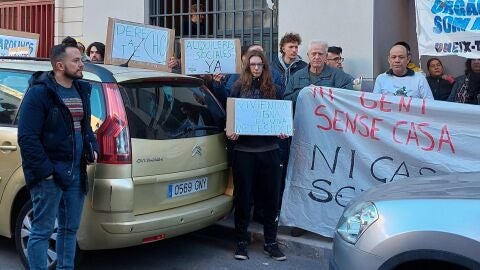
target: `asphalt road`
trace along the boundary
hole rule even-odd
[[[84,252],[80,264],[77,269],[99,270],[112,269],[120,270],[141,269],[202,270],[219,269],[223,270],[258,269],[273,269],[277,270],[292,269],[309,269],[324,270],[328,269],[326,263],[317,259],[290,254],[286,249],[287,260],[279,263],[263,254],[262,244],[259,240],[252,243],[249,250],[250,260],[244,261],[238,261],[233,258],[234,243],[233,238],[225,237],[212,237],[208,234],[198,232],[195,233],[146,245],[114,250],[94,251]],[[15,252],[15,247],[13,241],[0,237],[0,270],[20,270],[24,269]]]

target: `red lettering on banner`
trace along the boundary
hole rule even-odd
[[[432,135],[426,131],[421,128],[426,127],[427,127],[430,125],[427,123],[420,123],[419,125],[418,123],[418,128],[427,138],[428,136],[429,142],[430,140],[430,145],[427,147],[423,147],[420,149],[427,151],[432,151],[435,145],[434,139]]]
[[[368,119],[368,116],[366,115],[362,115],[361,117],[360,115],[359,121],[361,125],[365,128],[365,133],[362,133],[360,130],[358,131],[361,136],[365,137],[369,137],[369,128],[362,120],[366,118]]]
[[[315,86],[313,86],[312,91],[313,97],[316,98],[318,92],[322,98],[325,98],[324,93],[324,88],[320,86],[321,87]],[[334,94],[332,88],[328,89],[328,97],[329,97],[331,102],[333,103],[334,101]]]
[[[362,92],[360,99],[360,103],[362,107],[369,109],[378,109],[382,112],[392,112],[395,108],[397,104],[398,106],[398,112],[403,112],[410,113],[413,97],[407,97],[401,96],[398,104],[391,101],[388,101],[389,96],[383,95],[381,97],[378,101],[372,100],[367,100],[365,97],[366,93]],[[420,106],[420,110],[421,114],[426,114],[426,101],[424,98]]]
[[[385,95],[382,95],[381,99],[380,100],[380,110],[383,112],[389,112],[392,110],[389,108],[385,108],[385,105],[393,104],[391,103],[393,102],[385,101]]]
[[[398,121],[394,126],[392,130],[392,137],[393,141],[399,144],[409,145],[414,141],[417,147],[425,151],[432,151],[435,147],[435,139],[432,135],[427,129],[431,124],[423,122],[418,124],[412,122],[402,121]],[[453,154],[455,153],[455,149],[450,137],[447,125],[444,125],[439,136],[438,141],[438,146],[437,151],[441,151],[443,144],[448,144]],[[406,129],[408,124],[410,124],[407,137],[403,140],[401,135],[398,134],[398,130],[401,130],[404,126]],[[417,134],[417,130],[421,132]]]
[[[325,130],[330,130],[332,128],[332,124],[329,118],[326,114],[321,113],[320,111],[322,108],[326,108],[326,106],[324,105],[318,105],[315,110],[314,114],[317,116],[323,117],[328,123],[328,126],[326,127],[322,126],[317,124],[317,128],[319,128]]]
[[[361,96],[360,97],[360,102],[363,107],[369,109],[375,109],[377,107],[377,103],[376,101],[372,101],[372,105],[368,106],[366,105],[365,100],[365,92],[362,92]]]
[[[377,131],[380,129],[376,128],[376,122],[380,122],[384,120],[379,118],[378,118],[374,118],[372,119],[372,123],[370,137],[375,140],[379,140],[379,138],[375,136],[375,131]]]
[[[397,141],[396,134],[397,129],[400,125],[404,125],[408,123],[407,121],[399,121],[394,125],[393,130],[392,138],[393,136],[393,141],[399,144],[402,144],[402,142],[398,140]]]
[[[409,130],[406,142],[406,145],[408,145],[410,141],[411,140],[415,140],[417,147],[419,146],[418,136],[417,135],[415,127],[415,123],[411,122],[410,125],[410,130]]]
[[[403,96],[402,95],[400,100],[399,107],[399,112],[403,111],[402,110],[402,107],[405,108],[406,112],[409,112],[410,111],[410,107],[412,99],[412,97],[409,97],[408,99],[408,103],[405,103],[405,97]]]
[[[344,114],[344,112],[339,110],[335,110],[335,112],[333,120],[333,129],[337,131],[342,131],[344,130],[337,127],[337,122],[340,122],[341,121],[337,114]]]
[[[354,134],[356,130],[356,121],[357,123],[358,114],[355,114],[355,119],[354,117],[353,123],[351,120],[347,111],[346,116],[346,124],[345,131],[347,131],[350,125],[350,127],[351,133]]]
[[[438,150],[439,152],[442,148],[443,143],[447,143],[450,146],[452,153],[455,153],[455,150],[450,137],[447,125],[445,124],[442,128],[440,137]],[[444,136],[446,136],[446,139],[444,139]]]
[[[361,115],[355,114],[354,118],[347,113],[343,111],[336,109],[332,118],[327,114],[321,111],[327,107],[324,105],[318,105],[313,113],[323,119],[322,120],[323,124],[317,124],[316,127],[323,130],[333,130],[346,133],[349,131],[353,134],[357,133],[361,136],[367,138],[369,137],[374,140],[380,140],[376,135],[376,131],[380,131],[377,126],[379,121],[380,123],[384,119],[376,118],[372,118],[371,121],[367,115]]]

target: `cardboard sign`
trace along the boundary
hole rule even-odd
[[[22,32],[4,29],[0,29],[0,56],[21,56],[36,57],[38,49],[39,41],[39,34],[35,33]],[[25,48],[28,48],[28,54],[27,52]]]
[[[249,99],[239,98],[227,98],[227,135],[234,133],[241,135],[257,135],[276,136],[282,133],[291,136],[293,135],[293,125],[292,102],[288,100]]]
[[[122,65],[128,61],[128,66],[159,70],[165,71],[169,70],[167,64],[170,57],[173,56],[174,30],[170,29],[136,23],[109,18],[108,24],[106,50],[105,55],[105,64]]]
[[[221,73],[225,74],[240,73],[241,65],[240,51],[241,47],[239,39],[180,39],[182,58],[182,73],[189,75],[212,74]]]

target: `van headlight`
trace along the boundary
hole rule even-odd
[[[356,204],[349,207],[345,210],[337,226],[337,233],[346,241],[352,244],[355,244],[364,231],[372,224],[378,219],[378,212],[375,206],[372,202],[361,202],[363,203]]]

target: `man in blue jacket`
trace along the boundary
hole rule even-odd
[[[60,44],[53,47],[50,54],[50,58],[53,70],[49,72],[37,72],[32,75],[29,88],[26,93],[21,106],[18,130],[18,138],[22,159],[22,165],[27,185],[29,189],[33,208],[32,230],[28,242],[27,248],[30,270],[47,269],[47,256],[48,242],[54,229],[55,220],[58,215],[57,254],[57,269],[73,269],[76,246],[76,233],[79,226],[85,195],[87,191],[87,182],[86,165],[96,160],[98,149],[98,145],[90,125],[91,112],[90,103],[90,96],[91,88],[90,84],[80,80],[83,76],[82,72],[84,65],[81,59],[81,53],[75,40],[68,36]]]

